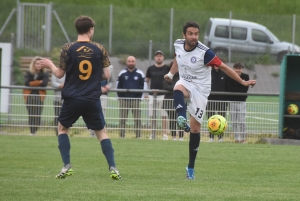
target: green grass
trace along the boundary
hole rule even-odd
[[[248,96],[247,100],[245,101],[250,102],[267,102],[278,103],[279,101],[279,96]]]
[[[12,136],[0,135],[0,190],[1,200],[128,200],[132,201],[137,200],[224,200],[232,201],[249,200],[299,200],[299,148],[295,146],[279,146],[263,144],[202,143],[198,155],[196,166],[196,180],[192,181],[186,180],[184,169],[187,163],[188,142],[170,141],[156,141],[127,139],[112,139],[117,165],[123,177],[122,181],[114,181],[109,178],[106,162],[98,142],[93,138],[80,138],[74,137],[70,139],[72,146],[71,152],[74,175],[64,180],[55,180],[55,175],[60,171],[62,164],[57,146],[57,137],[42,137]]]

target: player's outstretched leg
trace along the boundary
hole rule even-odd
[[[56,175],[56,178],[59,179],[64,179],[68,176],[69,176],[73,175],[73,171],[71,167],[71,164],[68,164],[64,166],[59,174]]]
[[[173,94],[174,100],[174,106],[176,111],[178,115],[177,122],[180,127],[184,129],[185,132],[189,132],[190,131],[190,127],[188,123],[187,124],[186,111],[186,105],[184,101],[184,95],[182,91],[178,90],[174,90]]]
[[[186,118],[182,116],[178,116],[177,121],[177,122],[179,126],[179,127],[184,128],[182,129],[186,132],[190,132],[190,127],[188,123],[187,122]]]
[[[190,180],[194,180],[195,179],[194,174],[194,170],[195,169],[191,168],[186,167],[186,178]]]
[[[115,180],[121,180],[122,179],[121,175],[120,175],[118,170],[114,167],[110,167],[110,177]]]

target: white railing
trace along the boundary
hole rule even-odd
[[[262,102],[247,102],[246,105],[246,140],[249,142],[254,142],[258,141],[263,137],[267,137],[278,138],[278,113],[279,107],[278,103]],[[20,92],[8,93],[1,93],[10,101],[1,101],[1,115],[0,124],[1,122],[0,132],[9,135],[30,135],[30,126],[28,122],[28,114],[23,96],[20,90],[16,90]],[[126,131],[125,138],[135,138],[136,136],[134,125],[134,119],[130,110],[126,123],[126,128],[122,128],[118,125],[120,120],[119,113],[120,111],[118,98],[114,97],[108,97],[107,105],[103,105],[103,109],[105,110],[105,118],[107,125],[107,129],[110,137],[115,138],[119,137],[122,129]],[[148,139],[151,134],[155,134],[157,139],[162,139],[162,135],[165,133],[169,134],[169,139],[172,139],[170,133],[169,122],[176,120],[173,118],[167,118],[167,129],[165,132],[162,125],[161,109],[158,109],[156,105],[154,105],[155,111],[153,115],[153,119],[150,119],[148,107],[149,103],[148,99],[142,100],[140,105],[141,113],[141,139]],[[46,95],[41,116],[41,120],[36,135],[49,136],[55,135],[56,124],[54,126],[54,117],[55,119],[53,101],[55,97],[54,95]],[[70,135],[75,136],[86,137],[90,136],[90,132],[86,127],[84,122],[81,117],[73,126],[70,130]],[[223,140],[230,142],[234,141],[234,136],[232,132],[232,122],[230,119],[230,107],[226,112],[225,118],[228,120],[228,128],[225,133]],[[207,116],[205,116],[201,129],[201,141],[209,141],[209,134],[206,126],[207,120]],[[184,133],[184,140],[187,140],[189,136],[188,133]],[[165,100],[168,105],[174,100]],[[239,124],[241,122],[235,122]]]

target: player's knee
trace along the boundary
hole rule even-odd
[[[191,127],[190,132],[193,133],[199,133],[200,132],[200,128],[195,127]]]
[[[176,91],[174,90],[179,90],[183,92],[186,90],[184,86],[180,84],[176,85],[175,85],[173,90]]]

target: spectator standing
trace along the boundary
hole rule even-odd
[[[106,123],[104,117],[99,97],[101,94],[101,78],[104,80],[110,78],[110,70],[109,72],[110,61],[106,49],[99,43],[91,41],[94,34],[95,21],[91,18],[87,16],[79,16],[74,23],[77,33],[77,40],[73,42],[67,43],[62,47],[60,58],[59,68],[56,67],[50,59],[42,59],[42,66],[49,68],[56,77],[61,78],[66,75],[64,86],[62,92],[62,99],[64,100],[58,121],[58,146],[64,165],[59,174],[55,175],[57,179],[63,179],[73,174],[73,170],[70,161],[70,152],[71,146],[68,134],[69,128],[82,116],[87,128],[94,130],[100,143],[104,155],[108,164],[109,173],[111,178],[117,180],[121,179],[119,172],[116,168],[114,157],[114,150],[111,141],[108,136],[105,127]]]
[[[52,74],[51,79],[51,83],[53,88],[55,88],[55,92],[54,94],[55,96],[53,101],[54,109],[54,115],[55,113],[54,122],[56,135],[58,135],[58,127],[57,129],[58,121],[58,117],[60,113],[62,104],[61,91],[64,85],[65,80],[65,76],[64,75],[61,79],[57,78],[54,74]]]
[[[119,124],[120,129],[120,137],[125,139],[125,134],[126,122],[128,115],[129,110],[131,110],[134,118],[134,126],[135,130],[136,138],[141,138],[141,113],[140,104],[143,93],[141,92],[118,92],[117,94],[119,98],[120,110],[119,114],[120,120]],[[145,77],[144,73],[140,70],[136,68],[136,60],[134,56],[129,56],[126,61],[127,68],[120,71],[116,85],[118,89],[140,89],[140,90],[144,89],[145,83]]]
[[[24,97],[26,104],[26,108],[28,112],[29,123],[30,127],[30,135],[34,136],[36,133],[41,123],[41,115],[43,108],[44,101],[46,93],[46,90],[28,89],[24,89],[23,91]],[[42,58],[37,56],[32,59],[30,64],[29,69],[25,74],[25,86],[36,87],[45,87],[48,85],[49,75],[45,68],[42,67],[41,62]]]
[[[230,111],[229,109],[231,119],[233,132],[235,136],[235,142],[238,143],[244,143],[245,141],[246,129],[246,103],[247,95],[242,96],[238,95],[229,95],[228,98],[230,102],[229,101]],[[245,86],[230,78],[229,77],[227,84],[227,86],[228,92],[232,92],[247,93],[249,86]],[[233,67],[233,69],[239,76],[243,81],[248,81],[249,79],[249,75],[242,72],[244,67],[245,66],[241,63],[235,63]]]
[[[155,52],[154,56],[155,64],[151,66],[149,66],[146,72],[146,81],[149,87],[149,81],[150,83],[150,89],[163,90],[163,85],[164,75],[168,73],[169,71],[169,66],[165,65],[164,62],[164,55],[162,51],[159,50]],[[163,110],[162,105],[163,107],[164,94],[160,94],[156,96],[157,100],[157,104],[156,111],[160,111],[161,116],[162,120],[163,138],[163,140],[168,140],[167,129],[167,114],[165,110]],[[151,126],[153,126],[153,118],[154,98],[153,93],[149,93],[149,117],[152,121],[151,122]],[[153,135],[152,133],[148,139],[152,139]]]
[[[208,97],[208,102],[206,112],[207,110],[207,116],[208,118],[216,114],[218,114],[224,117],[226,116],[227,106],[228,104],[226,95],[214,95],[210,94]],[[226,92],[226,82],[228,78],[228,76],[216,66],[213,66],[211,72],[211,91],[216,92]],[[214,134],[210,133],[209,135],[210,137],[209,142],[213,142],[214,140]],[[219,142],[223,142],[223,133],[219,135],[218,134]]]
[[[167,112],[169,119],[169,127],[171,131],[171,135],[173,140],[177,140],[176,136],[177,128],[177,116],[175,108],[174,109],[173,98],[173,89],[176,83],[179,79],[179,73],[177,72],[174,76],[171,82],[168,82],[168,81],[164,79],[163,84],[163,89],[168,91],[172,92],[172,93],[167,93],[164,98],[163,105],[163,110],[164,108]],[[182,141],[183,141],[184,133],[182,130],[179,130],[179,140]],[[169,66],[172,67],[173,62],[171,62]]]

